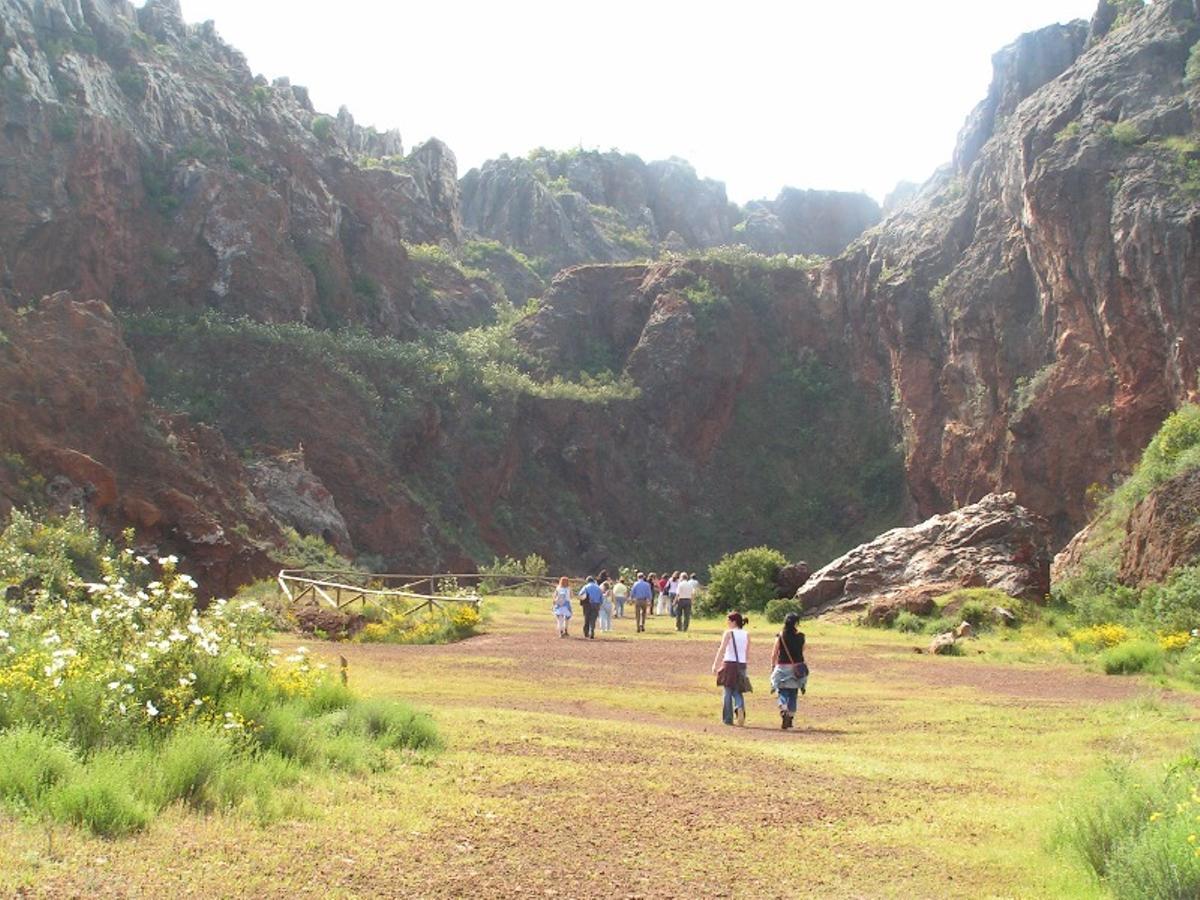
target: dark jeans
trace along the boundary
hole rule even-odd
[[[677,630],[686,632],[689,628],[692,611],[692,600],[688,599],[677,599],[675,604],[676,608],[676,624]]]
[[[596,625],[600,609],[600,605],[594,604],[586,601],[582,604],[584,615],[584,621],[583,632],[585,637],[594,639]]]

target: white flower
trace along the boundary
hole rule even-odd
[[[107,589],[107,585],[100,583],[85,583],[85,587],[90,594],[94,594],[103,591]]]
[[[178,563],[178,558],[173,554],[163,557],[159,557],[157,561],[160,566],[172,566]]]
[[[122,666],[127,673],[132,674],[136,672],[136,668],[130,663],[127,663]]]
[[[125,548],[122,553],[127,556],[134,556],[134,551],[130,548]]]
[[[146,557],[142,556],[138,556],[136,560],[138,564],[145,566],[149,565],[149,561]]]
[[[99,608],[93,608],[90,613],[90,616],[92,624],[95,625],[98,621],[101,615],[101,612]]]
[[[150,700],[146,700],[146,710],[147,716],[152,718],[155,717],[159,714],[159,711],[153,704]]]
[[[0,629],[0,640],[8,640],[10,636],[9,632],[3,629]]]
[[[203,704],[203,700],[201,698],[197,698],[192,701],[192,706],[198,707]]]
[[[124,714],[127,712],[127,706],[122,702],[118,703],[118,707],[121,713]]]
[[[120,687],[121,683],[118,681],[112,681],[107,684],[107,689],[111,690],[115,690]]]

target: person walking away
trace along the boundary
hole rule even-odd
[[[655,615],[666,615],[668,598],[669,576],[664,573],[657,583],[658,593],[657,604],[655,610]]]
[[[602,597],[603,597],[599,616],[600,628],[602,632],[610,632],[612,629],[612,622],[614,611],[614,601],[613,597],[614,585],[610,580],[606,580],[601,583]]]
[[[624,618],[624,609],[629,591],[629,587],[625,582],[623,577],[619,577],[612,590],[616,618]]]
[[[693,572],[691,576],[683,574],[678,584],[675,602],[676,618],[676,631],[687,632],[689,628],[694,600],[698,585]]]
[[[559,637],[564,638],[569,636],[568,629],[569,621],[572,616],[572,609],[568,578],[564,575],[560,579],[554,595],[553,604],[553,610],[557,621]]]
[[[797,694],[805,692],[809,672],[803,653],[805,642],[805,635],[797,630],[800,615],[790,612],[785,618],[782,632],[777,636],[772,656],[771,687],[778,693],[781,729],[792,729],[797,707]]]
[[[672,618],[676,616],[676,601],[679,581],[682,573],[678,572],[674,572],[669,580],[667,590],[669,601],[669,614]]]
[[[740,686],[747,669],[749,642],[749,634],[744,630],[748,622],[737,610],[727,616],[727,628],[723,634],[712,668],[713,673],[717,675],[717,683],[724,688],[722,716],[723,724],[744,726],[745,720],[744,695]]]
[[[637,578],[630,591],[630,596],[634,604],[636,632],[645,632],[646,619],[653,597],[653,587],[644,574],[639,572]]]
[[[603,593],[593,576],[588,576],[586,582],[579,592],[584,614],[584,638],[594,639],[596,622],[603,602]]]

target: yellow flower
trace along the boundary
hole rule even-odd
[[[1187,839],[1189,843],[1195,843],[1197,839],[1197,835],[1194,833],[1189,835]]]
[[[1149,817],[1149,822],[1154,822],[1162,818],[1162,813],[1157,811],[1151,813]]]

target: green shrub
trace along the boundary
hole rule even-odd
[[[958,611],[957,616],[960,620],[968,622],[975,631],[989,629],[994,623],[994,617],[992,613],[992,605],[980,600],[970,600],[962,604]]]
[[[1184,82],[1189,86],[1196,84],[1200,79],[1200,40],[1191,46],[1185,67]]]
[[[895,630],[905,633],[920,633],[925,629],[926,623],[924,619],[914,613],[906,610],[902,610],[897,615],[893,623]]]
[[[77,765],[74,755],[63,742],[31,725],[24,725],[5,731],[0,731],[0,801],[17,808],[31,808],[36,806],[46,792],[70,775]]]
[[[1106,674],[1162,673],[1165,659],[1164,650],[1155,642],[1147,640],[1135,640],[1119,644],[1104,651],[1099,658],[1100,663]]]
[[[1072,804],[1059,830],[1059,841],[1073,851],[1111,894],[1118,898],[1193,898],[1200,895],[1200,859],[1196,854],[1198,827],[1194,784],[1197,776],[1197,758],[1188,755],[1170,766],[1160,782],[1134,774],[1126,764],[1109,764],[1106,772],[1089,786],[1087,797]]]
[[[707,606],[718,613],[734,609],[745,610],[763,610],[776,594],[775,577],[781,567],[787,564],[787,559],[778,551],[764,546],[744,550],[723,556],[720,561],[710,567],[709,587],[706,593]]]
[[[312,121],[310,128],[311,132],[318,140],[325,141],[331,137],[333,128],[334,120],[330,117],[326,115],[318,115]]]
[[[929,620],[925,624],[925,633],[932,635],[941,634],[953,630],[960,624],[961,620],[955,618],[942,616]]]
[[[803,614],[803,609],[800,602],[791,598],[776,598],[771,600],[766,604],[765,613],[768,622],[781,624],[789,613]]]
[[[1165,584],[1148,586],[1142,593],[1139,609],[1142,618],[1150,628],[1162,633],[1189,631],[1200,626],[1200,566],[1187,566],[1174,570]]]
[[[236,762],[237,750],[226,732],[203,726],[191,726],[174,732],[158,750],[155,766],[157,776],[152,794],[156,807],[164,807],[174,802],[181,801],[198,810],[210,811],[220,804],[219,786],[222,774]]]
[[[148,804],[137,796],[134,786],[143,775],[126,752],[106,751],[94,756],[86,767],[80,768],[49,792],[46,803],[54,820],[84,827],[94,834],[109,838],[121,837],[144,829],[154,814]]]
[[[424,750],[438,749],[441,745],[441,740],[431,720],[400,704],[378,700],[357,703],[350,709],[346,721],[346,730],[368,736],[381,745],[395,749]]]

